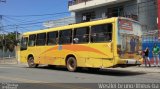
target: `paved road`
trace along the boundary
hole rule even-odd
[[[47,86],[48,87],[56,87],[53,89],[82,89],[86,88],[87,89],[98,88],[98,84],[95,83],[160,83],[160,68],[153,68],[138,67],[124,68],[108,69],[102,70],[98,72],[95,72],[83,70],[76,72],[69,72],[64,68],[51,68],[43,66],[38,68],[29,68],[25,65],[6,65],[2,64],[4,65],[0,65],[0,82],[2,83],[31,83],[32,86],[32,89],[34,89],[33,87],[41,86],[43,86],[38,89],[40,89]],[[81,84],[70,84],[72,83],[84,83],[86,84],[82,86]],[[92,88],[90,88],[89,83],[94,83],[96,84],[92,85]],[[25,84],[26,88],[28,86]],[[29,87],[25,89],[29,89]]]

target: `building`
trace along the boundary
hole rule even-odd
[[[72,0],[68,1],[68,7],[70,12],[74,13],[76,23],[84,22],[99,19],[114,17],[125,17],[133,19],[138,21],[142,24],[143,28],[145,31],[152,30],[157,30],[157,0]]]
[[[54,20],[48,21],[44,23],[44,26],[48,28],[71,24],[75,23],[79,23],[89,21],[106,18],[115,17],[125,17],[133,19],[138,21],[142,24],[144,32],[145,31],[156,30],[158,29],[157,20],[158,15],[157,4],[157,0],[69,0],[68,3],[68,8],[71,13],[71,17],[67,17],[56,20]]]
[[[157,2],[158,6],[158,28],[159,34],[158,35],[160,40],[160,0],[156,0],[159,2]]]
[[[69,16],[71,17],[66,17],[59,19],[55,20],[51,20],[43,23],[43,27],[44,26],[47,28],[55,27],[62,26],[75,23],[75,17],[73,16]]]

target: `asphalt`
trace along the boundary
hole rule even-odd
[[[59,68],[61,67],[54,68],[48,67],[44,65],[37,68],[27,68],[29,67],[25,64],[0,64],[0,83],[2,83],[4,84],[1,86],[5,86],[4,83],[9,83],[19,84],[18,87],[18,89],[99,89],[99,84],[104,83],[160,83],[160,77],[159,72],[160,74],[160,68],[158,67],[146,67],[143,65],[139,67],[139,66],[134,67],[118,68],[111,68],[103,69],[99,71],[94,71],[82,70],[75,72],[68,72],[66,68]],[[111,89],[109,88],[102,88],[105,89]],[[155,88],[158,89],[160,88]]]
[[[118,70],[125,70],[123,71],[127,70],[125,71],[137,72],[152,73],[160,73],[160,67],[156,66],[156,67],[153,65],[150,66],[152,67],[147,66],[147,67],[143,64],[139,66],[128,67],[122,68],[117,67],[119,68],[106,68],[101,70],[105,70],[107,69]],[[9,60],[11,59],[6,59],[8,60],[0,60],[0,65],[5,65],[3,66],[7,65],[22,67],[22,66],[25,67],[23,66],[28,67],[28,65],[26,64],[17,63],[19,62],[15,59]]]

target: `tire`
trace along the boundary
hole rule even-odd
[[[76,57],[69,57],[67,60],[66,64],[67,66],[68,71],[73,72],[75,72],[77,68],[77,62],[75,58]]]
[[[28,64],[29,68],[34,68],[39,67],[37,66],[39,65],[34,63],[34,58],[32,56],[28,58]]]

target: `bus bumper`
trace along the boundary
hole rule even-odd
[[[143,62],[133,59],[120,59],[119,63],[117,65],[118,67],[122,67],[135,66],[143,64],[141,63]]]

